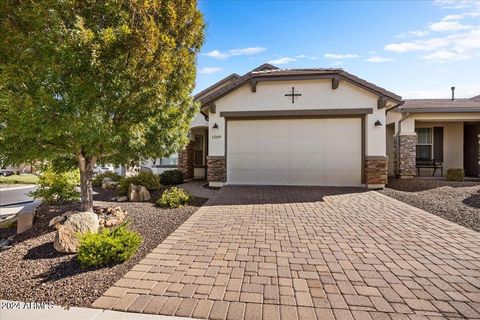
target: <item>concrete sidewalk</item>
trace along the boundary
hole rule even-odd
[[[22,302],[0,300],[0,320],[23,320],[27,319],[44,320],[122,320],[176,320],[188,319],[190,318],[185,318],[157,315],[121,312],[98,309],[72,307],[67,310],[59,306],[40,306],[40,304],[34,305]]]

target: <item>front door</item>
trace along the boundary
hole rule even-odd
[[[480,163],[479,165],[480,157],[479,143],[480,137],[480,124],[476,123],[472,124],[465,123],[464,128],[464,168],[466,176],[471,176],[480,177]]]

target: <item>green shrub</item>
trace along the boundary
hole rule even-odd
[[[112,181],[117,182],[123,177],[114,172],[109,172],[111,171],[107,172],[101,173],[95,176],[92,181],[93,186],[101,186],[104,178],[110,178]]]
[[[119,195],[127,195],[129,185],[131,184],[144,186],[146,188],[150,191],[157,190],[160,188],[160,184],[159,177],[153,173],[147,172],[140,172],[138,175],[125,178],[122,177],[119,181],[118,192]]]
[[[131,258],[137,251],[142,241],[142,237],[136,232],[127,229],[126,224],[123,224],[118,227],[113,229],[104,228],[100,233],[86,233],[80,237],[79,247],[77,257],[80,263],[83,268],[105,266],[121,263]]]
[[[169,170],[162,172],[160,175],[160,183],[163,185],[176,185],[180,184],[184,182],[184,175],[182,171],[178,170]]]
[[[51,167],[47,167],[40,176],[38,180],[39,187],[34,191],[29,194],[35,198],[39,198],[43,199],[43,202],[49,204],[59,204],[67,201],[71,201],[79,199],[80,195],[76,188],[79,183],[79,170],[73,170],[65,172],[55,172]]]
[[[185,205],[188,204],[188,203],[190,199],[190,195],[184,190],[180,188],[174,187],[173,187],[164,191],[161,197],[158,199],[157,204],[162,207],[175,208],[177,208]]]
[[[447,181],[464,181],[464,170],[460,168],[451,168],[449,169],[448,169],[445,176]]]

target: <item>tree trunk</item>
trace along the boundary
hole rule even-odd
[[[92,185],[93,171],[96,161],[96,157],[85,157],[82,155],[77,156],[79,164],[80,174],[80,179],[81,201],[81,212],[93,212],[93,194]]]

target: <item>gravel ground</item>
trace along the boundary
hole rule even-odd
[[[145,256],[194,213],[207,200],[198,198],[194,199],[191,205],[176,209],[159,209],[152,203],[126,203],[108,202],[113,196],[113,192],[105,191],[95,196],[95,206],[119,206],[128,211],[128,218],[132,220],[131,228],[142,234],[144,240],[137,254],[130,260],[122,264],[105,268],[81,270],[75,255],[61,254],[55,251],[53,247],[54,229],[47,226],[51,218],[66,211],[79,209],[79,203],[58,206],[52,206],[42,205],[39,209],[33,228],[24,234],[16,237],[13,248],[0,253],[0,299],[26,301],[49,302],[65,306],[83,306],[87,307]],[[151,197],[156,200],[161,192],[154,192]]]
[[[476,231],[480,232],[480,182],[451,182],[443,180],[425,179],[414,178],[416,179],[395,179],[389,182],[385,190],[381,191],[384,194],[401,201],[434,214],[448,220]]]

